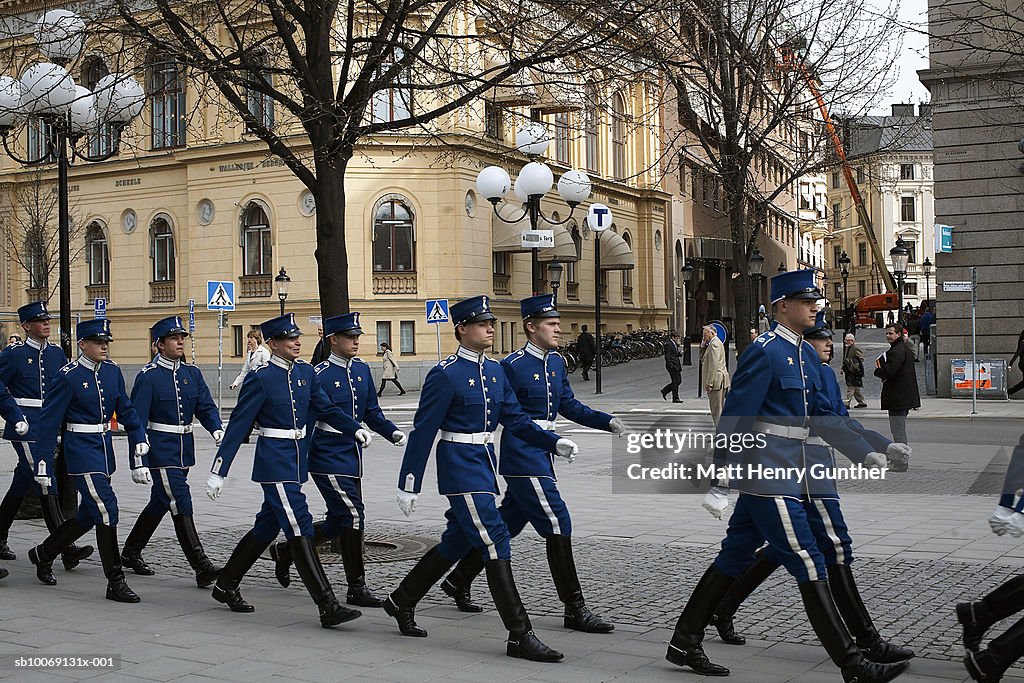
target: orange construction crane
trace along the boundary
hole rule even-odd
[[[874,260],[878,264],[882,279],[888,292],[897,292],[897,285],[886,264],[885,256],[876,238],[871,220],[856,184],[853,172],[848,162],[843,143],[831,118],[815,79],[808,70],[802,58],[801,40],[787,42],[781,49],[782,63],[783,67],[799,73],[803,78],[816,101],[828,134],[840,161],[840,165],[856,209],[861,225],[865,230]]]

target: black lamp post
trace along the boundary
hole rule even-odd
[[[851,264],[851,260],[844,250],[840,256],[838,263],[843,283],[843,305],[844,327],[845,332],[849,332],[851,328],[851,324],[847,298],[848,286],[849,268]]]
[[[274,279],[277,289],[277,293],[280,304],[280,315],[285,315],[285,304],[288,297],[288,286],[290,282],[290,278],[287,273],[284,267],[282,265],[278,274]]]
[[[929,258],[927,256],[922,264],[922,269],[926,279],[926,288],[924,300],[929,303],[930,299],[930,275],[933,265]]]
[[[765,259],[756,246],[748,261],[748,272],[753,285],[755,296],[755,303],[754,326],[759,332],[760,324],[759,312],[760,308],[760,281]]]
[[[903,303],[904,283],[907,271],[910,253],[901,237],[897,239],[895,246],[889,252],[893,267],[893,274],[897,281],[899,311],[898,322],[902,331],[904,318]]]
[[[560,286],[560,281],[564,268],[560,262],[555,260],[548,264],[548,277],[553,295],[553,304],[557,310],[557,293]]]

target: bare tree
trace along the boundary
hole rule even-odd
[[[58,194],[56,180],[47,178],[42,170],[33,170],[25,177],[10,185],[9,201],[0,211],[0,252],[23,271],[25,288],[47,302],[54,294],[59,283],[55,273],[58,267]],[[71,245],[71,258],[73,263],[82,253],[85,247],[78,238],[81,232],[80,222],[75,220],[72,206],[70,225]]]
[[[900,41],[892,7],[881,11],[860,0],[820,0],[815,2],[782,0],[669,0],[660,24],[661,41],[645,43],[668,84],[667,107],[675,116],[675,128],[668,131],[670,166],[693,163],[705,168],[721,185],[735,267],[746,274],[748,261],[769,212],[776,209],[782,195],[802,176],[834,166],[838,160],[823,126],[819,104],[832,115],[859,116],[884,92],[886,79]],[[734,303],[738,321],[754,320],[748,277],[734,279]],[[740,349],[750,342],[744,334],[736,334]]]
[[[569,5],[549,0],[491,4],[482,1],[430,0],[396,0],[340,3],[327,0],[227,0],[192,4],[159,0],[144,4],[115,0],[91,4],[92,31],[117,33],[106,43],[137,53],[122,61],[143,67],[142,53],[153,53],[186,66],[198,92],[205,93],[243,123],[311,191],[316,203],[316,256],[322,313],[331,316],[348,310],[348,260],[345,241],[346,171],[359,143],[375,135],[398,132],[413,138],[453,130],[451,122],[496,90],[522,84],[552,88],[577,87],[611,63],[622,65],[639,49],[639,18],[651,11],[653,0],[587,0]]]

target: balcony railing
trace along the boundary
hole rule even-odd
[[[381,295],[412,294],[417,294],[417,273],[388,274],[380,274],[374,273],[372,285],[374,295]]]
[[[167,281],[154,281],[149,283],[150,287],[150,303],[165,303],[175,301],[175,280]]]
[[[87,301],[91,302],[99,298],[106,299],[109,303],[109,283],[105,283],[101,284],[86,285]]]
[[[46,300],[48,292],[45,288],[40,287],[38,288],[26,288],[26,294],[29,301],[35,301]]]
[[[240,284],[240,298],[254,298],[269,297],[273,292],[273,277],[269,274],[254,275],[240,276],[239,280]]]
[[[574,300],[579,300],[579,282],[567,282],[566,285],[566,290],[565,290],[567,299]]]
[[[493,273],[493,289],[495,295],[507,295],[511,294],[511,275],[503,274]]]

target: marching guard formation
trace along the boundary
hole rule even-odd
[[[199,368],[183,362],[187,332],[178,316],[160,319],[151,330],[157,356],[138,373],[129,396],[120,368],[109,357],[112,329],[108,319],[82,321],[76,326],[80,356],[70,363],[59,347],[49,343],[50,315],[42,301],[18,309],[27,340],[0,351],[0,413],[18,457],[10,488],[0,504],[0,560],[15,560],[6,538],[25,494],[37,491],[49,536],[27,553],[40,582],[55,586],[54,561],[71,571],[94,550],[74,543],[93,527],[111,601],[140,602],[123,573],[155,574],[141,553],[169,511],[179,544],[200,588],[212,586],[212,597],[234,612],[254,612],[239,590],[243,577],[268,550],[279,582],[288,587],[294,564],[327,629],[362,615],[339,602],[315,547],[329,538],[342,552],[349,605],[384,609],[405,636],[428,636],[415,620],[416,605],[437,582],[463,612],[482,612],[472,599],[471,584],[482,571],[508,635],[506,655],[542,662],[559,662],[564,656],[537,638],[513,577],[511,541],[530,524],[545,540],[547,557],[567,629],[608,634],[615,626],[588,608],[573,557],[571,516],[556,483],[555,458],[576,459],[578,445],[554,432],[558,417],[622,437],[628,429],[621,419],[586,406],[574,396],[559,349],[560,315],[550,294],[520,302],[526,344],[500,362],[488,358],[496,318],[485,295],[464,299],[450,308],[459,350],[428,371],[409,436],[381,411],[369,365],[358,357],[361,328],[357,311],[323,320],[328,358],[314,367],[300,359],[301,333],[291,313],[276,317],[259,326],[272,355],[268,364],[247,374],[226,430]],[[738,493],[719,555],[699,580],[677,621],[665,659],[704,676],[728,676],[728,668],[712,663],[702,647],[706,627],[714,624],[724,643],[743,645],[734,620],[741,603],[779,566],[795,577],[809,622],[846,682],[889,682],[905,671],[914,652],[885,640],[874,625],[851,572],[853,546],[834,481],[718,478],[702,505],[720,520]],[[754,464],[783,467],[835,466],[834,449],[867,469],[907,460],[911,449],[865,428],[849,415],[831,367],[832,331],[823,318],[813,271],[792,271],[772,277],[773,329],[760,334],[740,358],[717,430],[720,435],[759,434],[765,447],[714,451],[716,465]],[[371,431],[404,451],[397,486],[396,502],[407,517],[415,511],[430,454],[435,453],[438,491],[449,500],[444,534],[384,599],[367,587],[363,556],[363,453],[373,439]],[[194,420],[211,434],[217,447],[207,484],[208,497],[217,500],[239,448],[258,429],[252,477],[264,490],[262,507],[222,568],[207,557],[194,520],[188,473],[195,465]],[[1024,577],[1016,577],[978,601],[957,605],[971,677],[985,683],[995,682],[1024,652],[1024,619],[981,650],[983,635],[997,621],[1024,609]],[[116,468],[110,421],[115,414],[127,430],[132,480],[152,487],[149,499],[120,550],[117,541],[118,507],[110,479]],[[1024,528],[1024,472],[1024,436],[1014,454],[1004,494],[989,522],[997,535]],[[54,455],[62,434],[67,470],[82,501],[74,518],[64,519],[57,497]],[[327,506],[326,519],[313,523],[302,487],[311,477]],[[494,432],[502,430],[499,459]],[[499,506],[499,474],[506,484]]]

